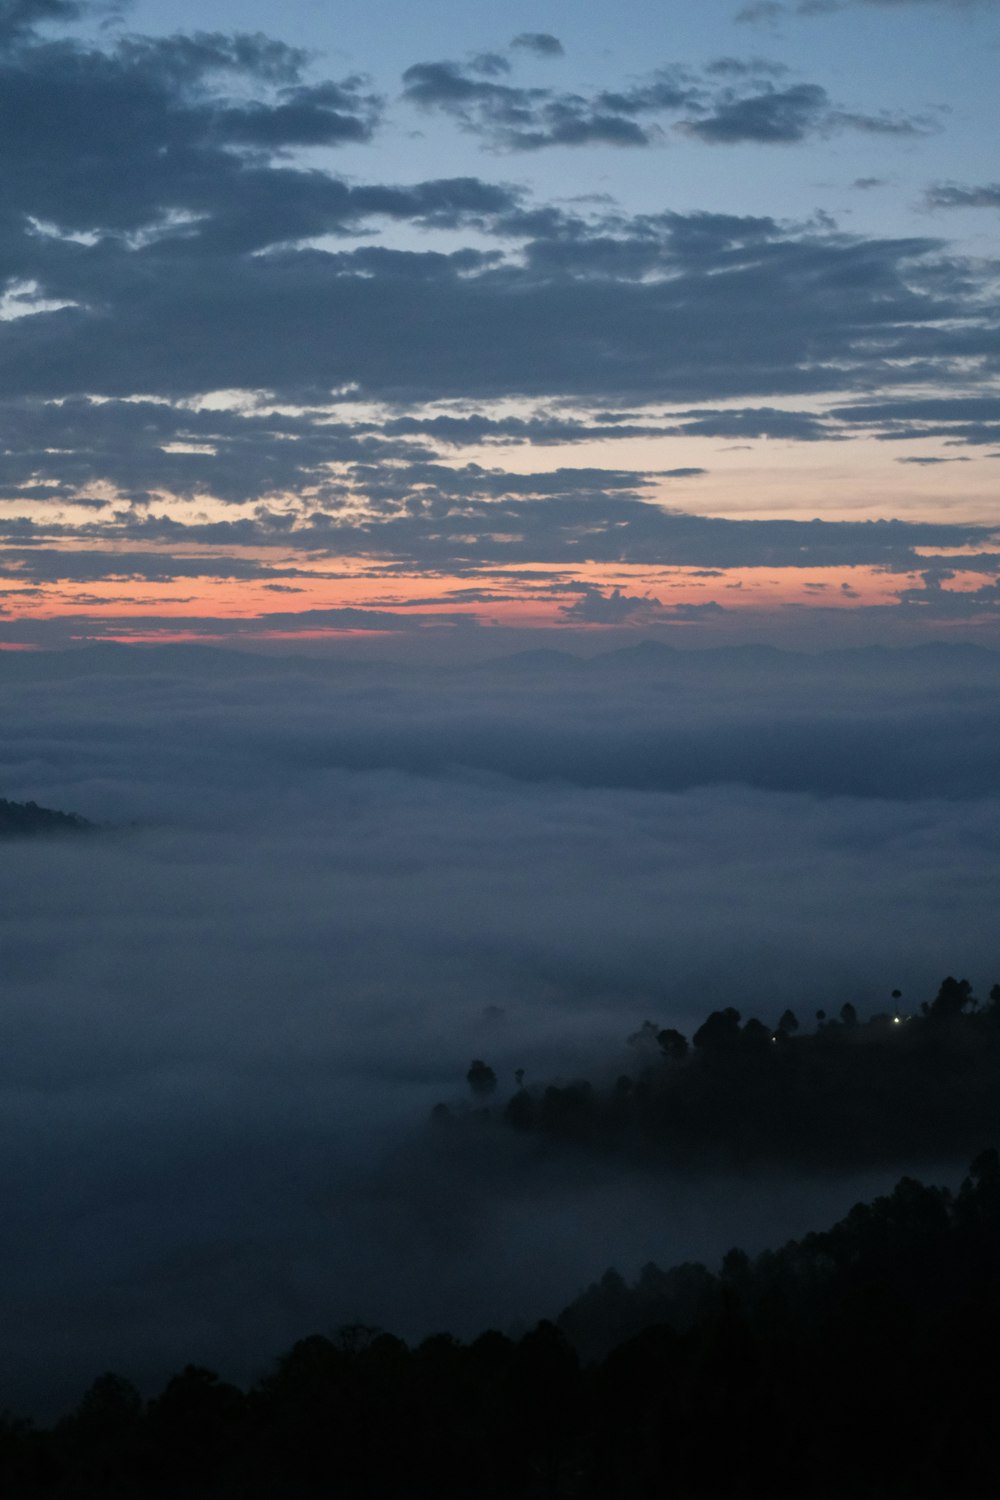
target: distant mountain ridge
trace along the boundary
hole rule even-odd
[[[0,685],[28,681],[53,681],[82,676],[139,677],[183,674],[206,678],[221,675],[244,678],[293,672],[312,677],[352,680],[366,676],[401,676],[410,681],[416,670],[436,679],[494,674],[510,677],[559,674],[644,673],[727,670],[778,671],[797,667],[805,671],[886,670],[920,672],[930,666],[1000,673],[1000,650],[966,641],[931,641],[905,645],[874,645],[803,651],[759,642],[698,648],[646,638],[583,655],[560,646],[545,645],[464,661],[426,663],[421,669],[404,659],[364,659],[333,653],[316,655],[292,651],[269,653],[189,642],[135,645],[104,641],[73,649],[0,653]]]
[[[40,806],[33,801],[19,803],[0,798],[0,838],[90,831],[95,826],[78,815]]]

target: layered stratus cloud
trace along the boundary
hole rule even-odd
[[[909,109],[864,101],[779,59],[722,55],[586,85],[566,82],[572,42],[547,31],[516,31],[503,49],[413,61],[392,81],[349,69],[330,77],[307,50],[261,34],[198,32],[152,36],[92,27],[100,12],[65,0],[17,0],[0,14],[0,269],[0,567],[0,644],[36,644],[89,636],[273,634],[421,630],[460,626],[586,629],[633,625],[794,634],[788,611],[890,631],[950,623],[988,631],[997,606],[993,494],[1000,441],[994,260],[978,246],[952,247],[938,232],[966,209],[993,206],[996,188],[928,174],[905,232],[850,232],[813,203],[798,216],[671,205],[669,188],[624,205],[613,191],[557,195],[531,165],[556,158],[697,162],[706,179],[733,152],[880,151],[887,161],[948,134],[948,112],[921,98]],[[401,135],[426,132],[426,166],[461,153],[462,173],[392,174]],[[882,178],[853,174],[870,201]]]

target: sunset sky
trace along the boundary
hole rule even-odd
[[[328,3],[321,0],[139,0],[133,4],[8,0],[0,8],[2,182],[0,333],[0,646],[52,647],[97,640],[178,640],[452,656],[550,642],[591,653],[640,635],[693,646],[753,640],[808,647],[950,638],[1000,644],[1000,360],[996,303],[1000,184],[995,154],[1000,5],[991,0],[628,0],[595,11],[563,0]]]

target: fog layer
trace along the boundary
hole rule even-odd
[[[554,1312],[611,1262],[624,1271],[763,1244],[820,1225],[895,1173],[819,1181],[652,1178],[513,1140],[472,1155],[437,1144],[425,1121],[433,1103],[462,1096],[470,1058],[486,1058],[509,1092],[515,1068],[545,1079],[612,1065],[644,1018],[690,1032],[712,1009],[731,1004],[772,1024],[785,1008],[883,1010],[894,987],[916,1006],[952,970],[986,988],[1000,976],[995,934],[1000,862],[997,657],[971,650],[878,653],[811,659],[768,653],[630,653],[590,663],[547,657],[447,673],[203,653],[120,651],[0,659],[0,796],[70,810],[109,827],[85,838],[0,842],[0,916],[5,1044],[0,1065],[4,1226],[0,1249],[0,1406],[53,1408],[109,1365],[146,1383],[195,1358],[244,1379],[299,1333],[361,1318],[413,1337],[447,1325],[459,1333]]]

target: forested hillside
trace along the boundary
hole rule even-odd
[[[834,1017],[820,1010],[809,1030],[789,1008],[770,1025],[753,1016],[744,1020],[734,1005],[711,1013],[690,1039],[674,1028],[647,1022],[629,1038],[627,1071],[606,1068],[600,1076],[534,1083],[516,1074],[517,1089],[505,1099],[490,1064],[475,1058],[468,1071],[469,1101],[437,1105],[431,1117],[436,1126],[473,1132],[497,1124],[526,1136],[655,1168],[769,1163],[802,1169],[903,1164],[921,1160],[966,1159],[985,1140],[1000,1139],[1000,984],[980,1001],[969,981],[948,976],[933,997],[909,1012],[897,990],[888,1009],[863,1020],[849,1000]]]
[[[412,1347],[379,1330],[356,1326],[302,1338],[248,1391],[203,1368],[188,1365],[149,1402],[121,1375],[100,1376],[70,1416],[44,1430],[7,1416],[0,1431],[0,1482],[9,1497],[76,1496],[418,1497],[693,1497],[784,1496],[798,1500],[845,1500],[849,1497],[986,1496],[1000,1477],[995,1415],[1000,1383],[995,1353],[1000,1337],[1000,1157],[992,1150],[979,1155],[957,1194],[904,1178],[891,1195],[853,1209],[841,1223],[753,1259],[734,1249],[717,1272],[688,1265],[665,1273],[650,1265],[632,1287],[611,1272],[560,1315],[515,1339],[490,1330],[466,1345],[442,1333]]]

